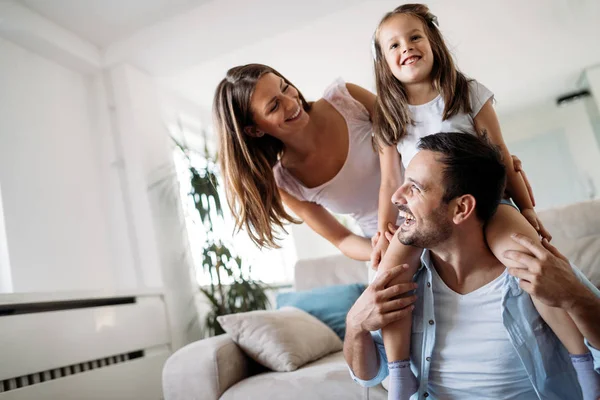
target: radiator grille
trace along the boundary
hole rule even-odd
[[[58,379],[96,369],[108,367],[113,365],[130,361],[144,356],[144,351],[140,350],[94,360],[86,362],[26,375],[0,381],[0,393],[18,389],[24,387],[39,384],[48,381]]]

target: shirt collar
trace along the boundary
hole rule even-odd
[[[421,271],[421,269],[426,268],[424,269],[430,270],[434,267],[433,266],[431,258],[431,253],[429,249],[424,249],[421,255],[421,265],[418,271],[417,272]]]
[[[421,272],[421,270],[425,269],[429,271],[433,268],[433,265],[431,257],[431,253],[429,249],[424,249],[421,255],[421,265],[417,273]],[[515,297],[520,295],[523,291],[519,285],[519,280],[509,275],[509,279],[507,279],[508,285],[508,290],[511,296]]]

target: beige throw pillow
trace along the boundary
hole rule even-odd
[[[318,359],[333,352],[340,351],[343,346],[342,342],[333,330],[311,315],[299,309],[292,307],[284,307],[278,310],[258,311],[221,316],[217,318],[222,327],[241,348],[252,358],[263,365],[275,371],[282,372],[293,371],[307,363]]]

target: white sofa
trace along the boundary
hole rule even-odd
[[[166,363],[163,372],[163,389],[165,400],[216,400],[267,399],[272,400],[337,399],[360,400],[364,399],[379,400],[387,400],[387,393],[381,386],[369,389],[361,387],[350,378],[342,352],[334,353],[291,372],[280,372],[264,371],[245,355],[227,334],[195,342],[175,352]],[[342,255],[338,255],[310,260],[300,260],[295,267],[295,290],[308,290],[316,287],[347,283],[368,282],[368,272],[365,263],[352,260]]]
[[[387,394],[381,386],[369,389],[362,388],[350,379],[342,352],[334,353],[292,372],[274,372],[264,371],[257,373],[256,367],[226,334],[193,343],[175,352],[166,363],[163,372],[163,388],[165,400],[201,400],[280,399],[284,400],[307,399],[387,399]],[[553,236],[553,243],[582,270],[595,285],[600,287],[600,199],[540,212],[540,217]],[[353,261],[340,255],[325,258],[298,262],[295,273],[297,290],[304,290],[325,285],[359,282],[367,282],[367,270],[364,263]]]

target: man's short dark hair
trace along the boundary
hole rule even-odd
[[[506,182],[506,173],[501,154],[497,147],[490,143],[485,136],[481,137],[464,133],[449,133],[443,132],[426,136],[421,139],[418,145],[418,150],[429,150],[440,154],[437,160],[445,165],[443,172],[443,181],[445,188],[443,201],[447,203],[456,197],[468,194],[472,195],[476,201],[476,214],[483,222],[487,222],[494,214],[502,197]]]

